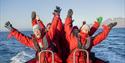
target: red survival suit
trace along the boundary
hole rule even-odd
[[[61,46],[60,44],[61,42],[62,37],[61,39],[63,27],[62,25],[62,21],[60,17],[58,20],[57,29],[56,27],[56,32],[54,33],[56,33],[53,41],[56,45],[56,46],[58,49],[58,53],[61,58],[62,56],[61,49],[62,51]]]
[[[77,37],[73,35],[72,30],[72,25],[71,27],[72,23],[72,18],[71,17],[67,17],[65,22],[65,26],[66,38],[69,44],[70,50],[70,54],[67,59],[67,63],[73,63],[73,55],[74,49],[78,49],[78,41]],[[98,44],[107,37],[108,33],[109,33],[110,29],[108,26],[104,25],[103,27],[103,31],[92,39],[89,41],[91,41],[91,45],[90,46],[87,50],[88,50],[89,53],[90,51],[92,48],[92,47]],[[86,44],[86,38],[90,37],[88,36],[90,35],[80,32],[80,37],[81,35],[80,42],[83,43],[81,44],[85,46]],[[84,59],[83,61],[84,58],[83,58],[81,53],[76,53],[76,60],[75,58],[76,62],[77,63],[84,63]],[[99,24],[95,22],[95,23],[91,29],[90,28],[90,33],[89,34],[91,35],[98,29],[99,25]],[[97,63],[96,61],[95,63]]]
[[[49,45],[51,41],[52,42],[53,39],[55,35],[57,25],[59,17],[60,16],[54,16],[52,23],[52,24],[49,31],[45,34],[42,32],[40,33],[42,33],[42,37],[39,39],[36,38],[37,43],[40,45],[40,44],[44,47],[43,43],[43,39],[44,35],[45,35]],[[15,29],[14,29],[10,32],[11,36],[13,36],[19,41],[21,41],[19,42],[27,46],[36,50],[34,44],[32,39],[36,36],[34,36],[30,37],[26,36],[17,30]],[[58,55],[56,54],[58,53],[54,53],[54,61],[57,63],[62,63],[62,61]],[[43,56],[46,56],[47,59],[46,59],[48,63],[51,63],[52,62],[51,58],[51,54],[48,53]],[[38,61],[39,60],[35,58],[31,60],[26,63],[37,63]],[[53,48],[49,47],[51,48],[47,48],[47,50],[51,50]],[[38,55],[37,53],[36,56]],[[36,21],[35,19],[34,21]],[[41,24],[40,26],[42,26]],[[36,51],[36,52],[37,52],[38,51]]]
[[[63,63],[65,63],[65,57],[66,59],[68,55],[68,51],[69,51],[67,44],[68,45],[66,40],[65,37],[64,26],[60,17],[58,20],[57,28],[56,29],[56,33],[52,42],[54,42],[56,47],[57,47],[58,51],[57,54],[63,59]],[[39,27],[42,28],[44,30],[45,30],[45,26],[41,20],[38,20],[38,22],[41,26]]]
[[[65,38],[65,35],[64,26],[61,19],[60,18],[57,26],[57,29],[55,38],[55,42],[57,42],[57,46],[58,48],[59,54],[61,57],[63,61],[63,63],[66,63],[66,59],[69,53],[69,49],[67,41]]]
[[[59,16],[58,21],[58,22],[55,33],[56,33],[52,42],[54,42],[54,43],[58,50],[57,54],[61,57],[62,57],[62,52],[61,54],[62,50],[61,52],[62,49],[60,48],[63,47],[62,44],[62,39],[63,31],[62,33],[63,29],[63,24],[61,18]],[[40,28],[44,30],[45,30],[45,26],[41,20],[38,20],[39,25],[40,23]],[[45,33],[46,33],[46,32],[45,31]]]

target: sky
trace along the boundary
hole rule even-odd
[[[73,9],[74,14],[73,15],[73,19],[75,20],[73,24],[78,26],[79,28],[82,24],[82,21],[86,21],[88,23],[86,24],[91,24],[95,21],[97,17],[101,16],[105,19],[117,17],[125,17],[125,0],[0,0],[0,31],[7,31],[7,30],[4,26],[5,22],[10,21],[15,28],[19,30],[32,30],[31,21],[31,13],[32,11],[36,11],[37,15],[39,15],[40,19],[42,20],[45,25],[50,22],[51,22],[53,17],[52,13],[56,6],[60,6],[62,8],[61,15],[60,14],[63,24],[65,21],[65,20],[67,13],[68,9]]]

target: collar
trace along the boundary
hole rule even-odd
[[[80,36],[83,37],[88,37],[88,34],[83,32],[80,32]]]

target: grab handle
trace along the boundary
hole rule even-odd
[[[75,62],[76,56],[75,58],[76,52],[80,51],[85,52],[87,56],[86,63],[89,63],[89,54],[87,50],[81,49],[75,49],[73,55],[73,63],[77,63]]]
[[[52,63],[54,63],[54,55],[53,51],[49,50],[43,50],[39,52],[39,63],[40,63],[40,61],[41,55],[40,57],[41,53],[47,52],[50,52],[52,55]]]

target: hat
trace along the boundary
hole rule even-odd
[[[73,29],[78,29],[78,27],[77,26],[73,26]]]
[[[32,23],[33,32],[35,29],[40,29],[39,24],[38,26],[37,20],[33,20]]]
[[[83,24],[81,28],[85,29],[89,31],[90,31],[90,26],[86,24],[84,24],[84,26]]]

